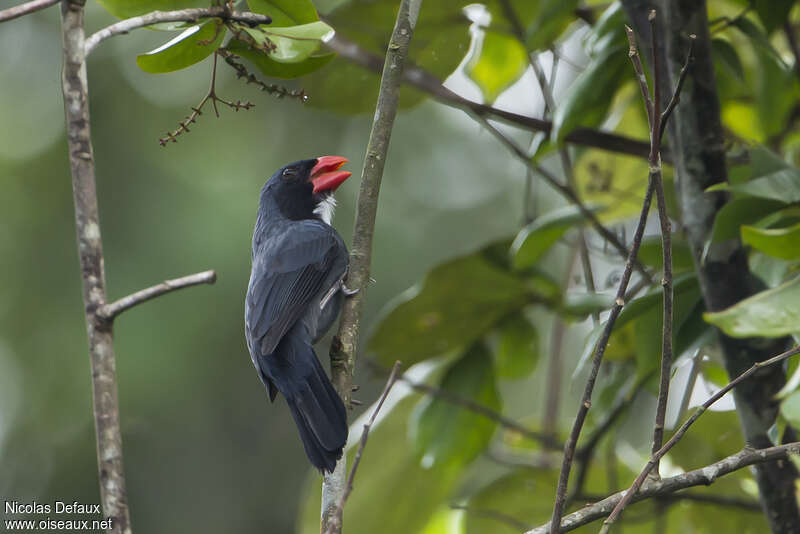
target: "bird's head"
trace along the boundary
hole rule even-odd
[[[320,218],[329,224],[333,205],[333,191],[350,176],[351,172],[338,170],[349,160],[340,156],[322,156],[322,157],[294,162],[279,169],[268,181],[262,191],[261,201],[262,207],[268,209],[267,199],[276,206],[284,217],[295,220],[315,218]]]

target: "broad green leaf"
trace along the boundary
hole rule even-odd
[[[714,57],[725,69],[729,75],[740,81],[745,81],[744,68],[735,47],[727,40],[719,38],[715,38],[711,41]]]
[[[421,66],[438,78],[444,80],[457,68],[469,50],[469,21],[463,14],[463,7],[472,3],[466,0],[428,0],[420,13],[409,53],[409,62]],[[329,109],[339,113],[373,112],[380,83],[380,74],[338,56],[324,68],[314,72],[302,82],[311,97],[308,105]],[[398,5],[395,0],[353,0],[340,4],[326,15],[326,21],[332,25],[343,39],[355,42],[382,63],[395,21]],[[400,92],[400,108],[407,108],[421,101],[428,96],[406,85]]]
[[[495,364],[495,369],[499,377],[513,379],[523,378],[529,375],[536,367],[540,353],[538,332],[532,323],[521,313],[516,313],[497,327],[497,341],[494,352]]]
[[[268,15],[272,18],[272,23],[268,26],[277,27],[294,26],[300,24],[312,23],[319,20],[318,14],[311,0],[247,0],[247,4],[252,12]]]
[[[743,243],[749,245],[762,252],[771,256],[787,260],[794,260],[800,258],[800,224],[796,224],[785,228],[772,228],[764,229],[752,226],[741,226],[741,235]]]
[[[383,407],[379,420],[370,431],[368,445],[364,451],[355,484],[344,511],[344,523],[348,534],[405,534],[422,531],[442,504],[454,490],[460,471],[445,466],[426,469],[421,467],[407,439],[410,414],[422,396],[415,394],[409,394],[392,407],[388,404]],[[320,489],[321,477],[314,472],[308,479],[300,507],[297,532],[301,534],[320,534]],[[351,440],[347,451],[348,465],[352,465],[355,452],[358,447],[358,440]],[[351,433],[360,435],[362,425],[356,422],[351,429]],[[401,384],[396,384],[394,394]],[[372,412],[371,406],[365,413]]]
[[[526,27],[526,45],[529,51],[540,50],[552,46],[555,41],[574,20],[574,11],[580,0],[540,0],[536,2],[528,2],[537,6],[538,10],[533,22]]]
[[[709,191],[726,190],[745,195],[779,201],[785,204],[800,202],[800,168],[790,167],[760,177],[748,182],[730,185],[726,183],[717,184],[707,189]]]
[[[767,34],[771,34],[776,29],[780,27],[788,21],[789,12],[795,3],[795,0],[753,0],[753,4],[760,19],[765,28]]]
[[[490,31],[486,31],[483,35],[480,48],[473,53],[465,68],[466,75],[477,84],[481,91],[487,104],[492,104],[501,93],[515,83],[525,72],[529,64],[527,53],[518,40],[511,36]]]
[[[612,307],[614,303],[614,298],[612,295],[599,293],[567,293],[564,298],[562,308],[565,313],[582,319],[593,313],[606,311]]]
[[[741,226],[756,222],[771,213],[775,212],[785,206],[782,202],[763,198],[746,196],[747,197],[736,198],[727,203],[718,211],[714,221],[712,233],[712,241],[716,242],[739,237]]]
[[[468,509],[474,512],[465,516],[465,534],[517,534],[548,521],[552,512],[552,500],[544,497],[554,495],[558,477],[558,470],[536,469],[518,469],[492,482],[475,493],[467,503]],[[481,511],[498,513],[510,520],[500,522],[490,515],[480,514]]]
[[[333,33],[333,29],[324,22],[318,21],[310,23],[294,26],[275,28],[268,26],[260,26],[256,28],[243,28],[259,45],[270,46],[269,58],[280,63],[297,63],[305,60],[318,50],[323,39]]]
[[[335,53],[329,53],[321,55],[313,55],[300,62],[294,63],[283,63],[275,61],[268,55],[260,51],[251,49],[248,45],[237,40],[232,39],[226,48],[235,54],[250,61],[265,75],[272,78],[289,79],[300,77],[315,71],[323,67],[335,57]]]
[[[422,400],[412,416],[410,423],[410,434],[423,467],[435,467],[449,464],[455,467],[463,467],[484,451],[491,439],[497,425],[495,421],[434,396],[430,396]],[[483,343],[479,341],[447,369],[439,387],[444,390],[475,401],[493,410],[501,411],[501,402],[496,386],[491,356]]]
[[[731,21],[731,25],[740,31],[752,41],[756,48],[766,53],[774,59],[785,66],[780,54],[774,47],[765,33],[752,21],[745,17],[737,17]]]
[[[594,56],[600,53],[604,50],[617,45],[625,45],[626,40],[624,28],[627,18],[620,1],[613,1],[597,20],[584,41],[584,46],[590,56]]]
[[[800,277],[775,288],[760,292],[755,295],[744,300],[725,310],[717,312],[708,312],[704,314],[705,320],[718,327],[731,337],[768,337],[772,338],[800,332]]]
[[[532,295],[524,280],[502,269],[482,251],[445,262],[428,273],[421,285],[406,292],[393,302],[389,303],[367,346],[368,351],[373,353],[383,362],[403,361],[407,365],[469,345],[481,337],[501,319],[530,302]]]
[[[189,28],[173,39],[158,48],[147,53],[137,56],[137,64],[143,71],[151,73],[163,73],[176,71],[192,65],[204,59],[218,49],[226,33],[226,29],[217,18],[200,25]]]
[[[97,0],[108,12],[117,17],[122,19],[129,18],[158,10],[165,11],[169,11],[197,7],[208,7],[209,4],[208,0]]]
[[[566,135],[579,126],[586,127],[597,126],[605,117],[615,93],[627,79],[623,76],[628,65],[628,58],[623,47],[612,46],[591,61],[587,68],[581,73],[567,90],[563,98],[557,105],[553,118],[552,138],[560,144]]]
[[[663,256],[660,235],[645,237],[641,244],[638,254],[639,260],[646,265],[651,266],[660,270],[663,268]],[[686,240],[676,234],[672,234],[672,265],[674,273],[691,270],[693,269],[693,261],[690,248]]]
[[[570,205],[549,212],[535,220],[520,231],[512,243],[510,252],[512,259],[512,264],[515,269],[523,269],[533,266],[540,257],[565,233],[570,229],[582,225],[585,221],[585,217],[576,206]]]
[[[782,61],[780,56],[776,56],[761,48],[756,48],[758,76],[755,85],[755,93],[759,119],[763,130],[768,138],[780,134],[786,127],[787,118],[800,98],[800,88],[798,84],[796,72]]]

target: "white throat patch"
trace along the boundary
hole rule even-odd
[[[333,217],[336,205],[336,201],[333,194],[329,194],[318,203],[313,212],[316,215],[326,224],[330,225]]]

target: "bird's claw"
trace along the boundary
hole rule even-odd
[[[346,287],[343,283],[341,289],[342,293],[343,293],[347,296],[352,296],[359,292],[360,288],[351,289]]]

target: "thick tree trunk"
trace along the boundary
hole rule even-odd
[[[638,0],[626,0],[624,4],[643,45],[650,42],[647,14],[652,7],[657,8],[659,38],[656,52],[668,71],[665,82],[674,85],[688,50],[690,34],[695,34],[694,56],[680,101],[669,124],[668,137],[677,177],[676,188],[682,218],[692,252],[705,304],[711,311],[725,309],[764,288],[749,271],[745,251],[739,239],[708,245],[715,216],[728,199],[726,193],[704,193],[709,186],[727,181],[724,140],[710,44],[706,2],[695,0],[659,0],[655,3]],[[771,447],[767,432],[775,421],[779,404],[773,396],[785,384],[785,370],[780,366],[774,366],[764,370],[735,389],[735,400],[743,432],[748,444],[757,448]],[[755,471],[763,508],[773,533],[800,532],[800,517],[795,496],[795,482],[799,474],[790,462],[770,462],[757,465]],[[788,345],[788,339],[768,340],[759,338],[735,339],[718,332],[728,374],[734,378],[755,363],[783,351]]]

